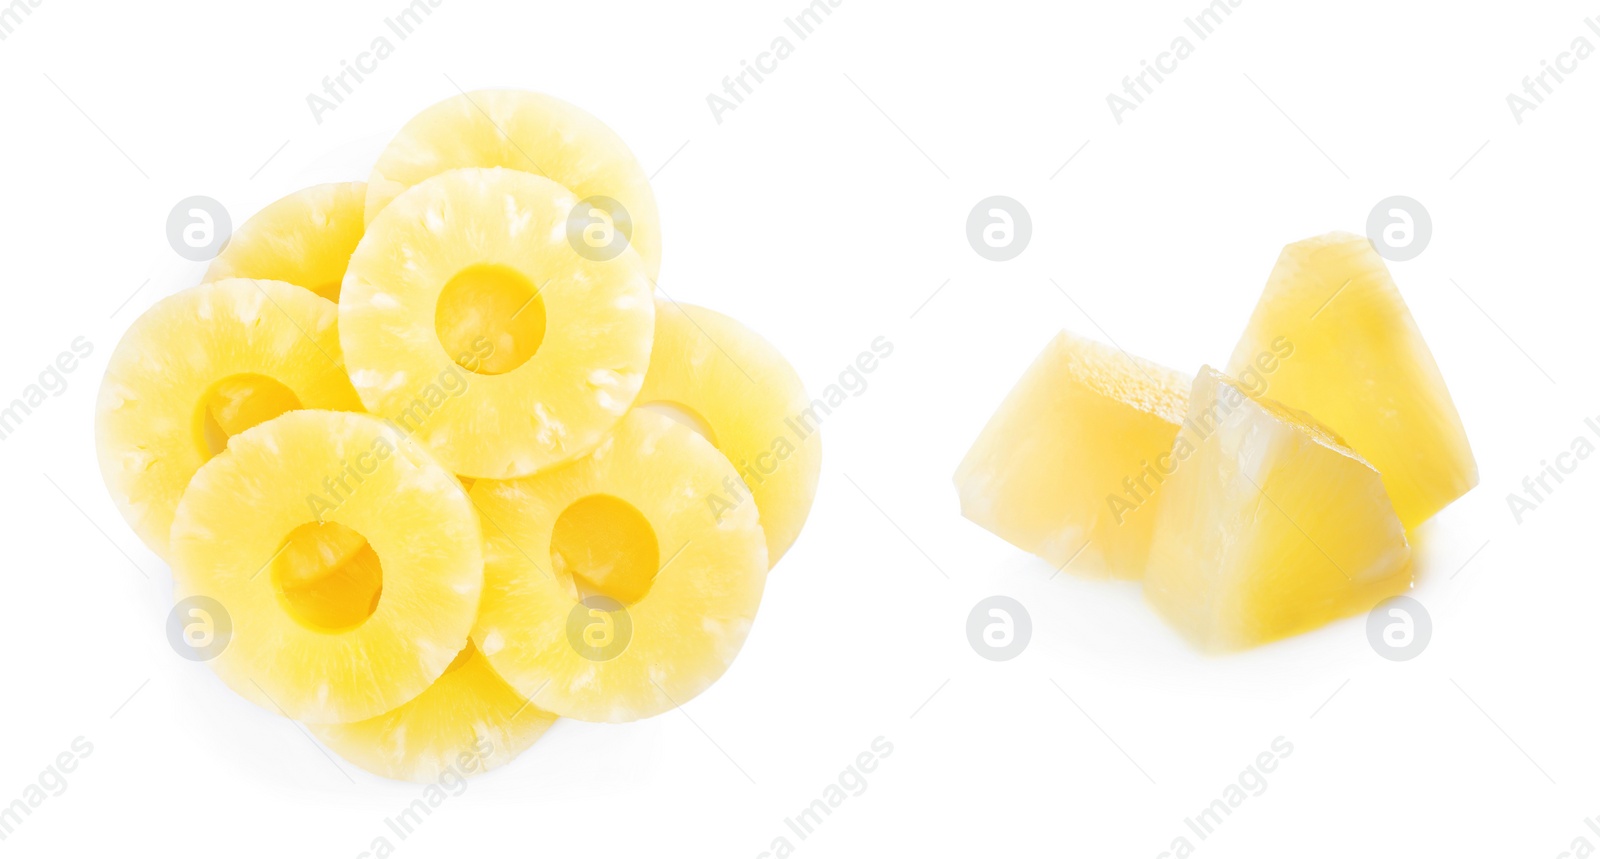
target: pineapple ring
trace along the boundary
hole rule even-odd
[[[561,185],[528,173],[497,168],[455,170],[422,182],[395,200],[370,226],[350,263],[339,306],[340,336],[353,384],[369,412],[391,419],[459,475],[508,479],[573,459],[593,449],[633,403],[649,362],[655,312],[650,283],[636,254],[629,251],[609,261],[587,260],[568,246],[562,227],[577,198]],[[537,307],[541,331],[519,330],[519,307]]]
[[[342,368],[334,304],[300,287],[281,282],[231,279],[187,289],[161,300],[136,320],[114,350],[98,395],[96,422],[98,457],[103,477],[119,510],[140,539],[157,555],[166,555],[174,510],[191,478],[229,436],[294,407],[359,411],[361,405]]]
[[[178,507],[172,529],[172,566],[179,596],[206,595],[224,605],[234,626],[229,646],[211,663],[223,680],[248,700],[292,718],[319,723],[355,722],[385,713],[418,696],[443,673],[463,647],[476,614],[482,583],[482,534],[472,507],[455,476],[381,420],[356,413],[305,410],[288,413],[243,432],[195,474]],[[307,617],[285,578],[286,566],[273,563],[305,525],[320,520],[343,526],[365,538],[381,566],[381,595],[361,609],[371,615],[343,628],[328,628]]]
[[[723,674],[742,646],[758,608],[768,569],[765,540],[753,505],[741,505],[718,518],[708,501],[738,476],[724,456],[694,432],[659,414],[636,410],[623,419],[612,436],[587,458],[533,476],[504,481],[478,481],[470,494],[483,516],[485,536],[485,589],[472,639],[503,679],[551,713],[587,721],[624,722],[655,715],[691,700]],[[563,523],[579,511],[587,508],[583,524]],[[618,512],[631,507],[644,524],[631,520]],[[610,600],[603,618],[595,598]]]
[[[347,264],[365,230],[366,183],[358,182],[319,184],[288,195],[263,208],[234,231],[222,253],[211,264],[204,280],[211,281],[237,277],[276,280],[302,286],[336,303]]]
[[[557,718],[536,708],[500,678],[470,641],[442,675],[419,696],[384,714],[360,722],[307,726],[324,744],[345,759],[384,778],[435,783],[448,771],[460,776],[488,771],[511,761],[537,741]]]
[[[612,210],[613,226],[644,261],[652,281],[659,275],[661,249],[659,218],[649,178],[622,139],[597,118],[571,104],[541,93],[510,90],[484,90],[455,96],[435,104],[413,117],[380,155],[367,185],[366,216],[368,223],[405,190],[446,170],[473,167],[504,167],[544,176],[564,186],[584,200],[621,204],[628,221]]]
[[[796,539],[808,515],[815,495],[821,466],[821,442],[815,413],[800,378],[779,352],[759,336],[727,316],[692,305],[658,302],[652,359],[636,403],[686,420],[732,461],[746,487],[735,484],[722,490],[719,506],[731,508],[752,499],[767,537],[769,560],[774,566]]]

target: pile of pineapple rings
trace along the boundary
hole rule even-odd
[[[384,777],[425,781],[502,766],[538,739],[557,717],[620,723],[655,715],[689,701],[725,673],[749,633],[770,568],[795,541],[809,513],[820,469],[820,439],[802,382],[775,348],[725,315],[675,302],[656,286],[662,248],[654,194],[637,160],[614,132],[588,113],[548,95],[480,90],[433,105],[407,123],[380,156],[368,181],[310,187],[273,203],[243,224],[212,263],[203,284],[162,299],[131,325],[110,360],[97,405],[98,462],[111,495],[134,532],[173,567],[179,634],[187,617],[204,617],[211,637],[192,648],[232,689],[269,710],[300,721],[343,758]]]

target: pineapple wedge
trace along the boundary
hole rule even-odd
[[[556,719],[531,705],[496,674],[485,658],[469,643],[436,681],[415,698],[388,712],[361,722],[307,726],[317,738],[343,758],[381,777],[425,783],[436,782],[447,772],[478,774],[508,763],[538,740]]]
[[[265,207],[234,231],[222,253],[211,263],[204,280],[211,281],[237,277],[276,280],[302,286],[336,303],[348,262],[364,232],[366,185],[363,181],[317,185],[289,195]]]
[[[655,316],[652,286],[637,255],[630,250],[607,262],[582,258],[567,243],[562,226],[577,200],[567,188],[529,173],[496,168],[453,170],[416,185],[388,206],[371,225],[352,258],[339,303],[340,337],[354,386],[366,408],[413,435],[459,476],[501,478],[520,476],[579,457],[593,449],[633,403],[648,367]]]
[[[1135,579],[1142,576],[1154,521],[1154,497],[1170,469],[1169,453],[1183,416],[1189,382],[1182,374],[1064,331],[1051,340],[999,407],[962,461],[954,477],[964,516],[1022,549],[1075,572]]]
[[[680,420],[701,433],[734,464],[745,484],[726,487],[718,506],[729,508],[753,500],[766,535],[770,563],[774,565],[794,542],[806,520],[816,492],[821,464],[821,442],[818,425],[806,413],[811,406],[802,381],[781,354],[761,337],[727,316],[700,307],[658,300],[652,359],[636,403]]]
[[[1147,600],[1186,637],[1202,649],[1219,651],[1245,648],[1315,628],[1334,619],[1367,610],[1386,597],[1405,591],[1410,584],[1410,547],[1377,471],[1329,430],[1305,414],[1249,393],[1237,382],[1205,366],[1195,380],[1183,429],[1172,448],[1176,468],[1163,486],[1144,585]]]
[[[161,300],[133,323],[111,356],[97,401],[97,448],[102,475],[119,510],[142,541],[159,555],[166,555],[173,513],[192,475],[236,434],[287,410],[306,408],[360,411],[361,405],[342,367],[334,304],[306,290],[283,282],[231,279],[188,289]]]
[[[567,187],[580,199],[602,196],[616,200],[626,211],[632,224],[629,245],[641,255],[652,281],[659,275],[661,240],[656,202],[646,173],[621,138],[597,118],[568,103],[541,93],[507,90],[481,90],[455,96],[433,105],[410,120],[381,154],[370,177],[365,207],[368,224],[403,191],[447,169],[501,167],[538,174]]]
[[[176,511],[171,534],[171,559],[178,598],[202,594],[218,601],[233,619],[232,640],[211,664],[229,687],[268,710],[311,723],[357,722],[386,713],[415,698],[437,680],[464,647],[476,615],[483,581],[481,531],[472,504],[453,474],[387,424],[368,415],[300,409],[244,431],[194,475]],[[333,570],[319,581],[287,547],[293,538],[307,539],[308,525],[335,522],[371,544],[354,552],[357,564],[370,551],[375,572]]]
[[[517,480],[478,480],[470,495],[483,516],[485,532],[485,587],[473,640],[502,678],[548,712],[585,721],[624,722],[656,715],[691,700],[722,675],[743,645],[757,611],[769,565],[755,506],[746,504],[718,515],[709,501],[738,476],[726,458],[701,436],[673,420],[647,410],[633,410],[609,438],[584,459]],[[608,650],[597,656],[581,648],[592,636]],[[594,607],[597,596],[608,601],[605,611]]]
[[[1346,233],[1333,233],[1286,246],[1228,365],[1228,374],[1243,378],[1258,355],[1270,350],[1275,339],[1293,343],[1293,354],[1266,376],[1266,393],[1286,405],[1307,411],[1335,430],[1381,474],[1397,514],[1407,529],[1414,528],[1477,484],[1477,468],[1461,421],[1436,363],[1384,263],[1367,238]]]

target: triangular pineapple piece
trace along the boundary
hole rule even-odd
[[[1286,246],[1228,365],[1228,374],[1250,383],[1256,375],[1263,384],[1257,390],[1289,406],[1305,410],[1336,431],[1380,473],[1398,516],[1410,530],[1476,485],[1478,473],[1462,423],[1438,367],[1384,263],[1367,238],[1346,233],[1333,233]]]
[[[1183,415],[1189,383],[1182,374],[1063,331],[1050,341],[986,425],[954,475],[964,516],[1022,549],[1076,573],[1132,578],[1142,575],[1154,517],[1154,497],[1170,464],[1166,460]]]
[[[1329,430],[1305,414],[1248,394],[1241,384],[1205,366],[1195,380],[1184,425],[1172,449],[1176,468],[1163,486],[1144,585],[1146,597],[1167,620],[1195,644],[1207,650],[1235,650],[1306,631],[1343,616],[1368,610],[1382,599],[1408,587],[1410,548],[1377,471]]]

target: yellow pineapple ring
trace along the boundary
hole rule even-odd
[[[572,190],[579,199],[607,198],[620,204],[631,222],[631,236],[621,223],[612,224],[641,256],[652,280],[658,276],[661,253],[659,220],[654,195],[645,172],[621,138],[597,118],[570,104],[542,93],[510,90],[483,90],[451,97],[424,110],[406,124],[380,156],[369,179],[366,206],[368,224],[404,190],[442,172],[456,168],[501,167],[542,175]]]
[[[485,537],[485,589],[472,638],[502,678],[541,707],[558,715],[589,721],[625,722],[658,714],[690,700],[722,675],[741,648],[757,611],[768,568],[764,537],[753,504],[739,506],[717,518],[709,499],[737,476],[726,458],[694,432],[664,416],[635,409],[589,457],[532,476],[506,481],[479,481],[470,493],[482,514]]]
[[[248,700],[290,717],[316,723],[355,722],[383,714],[416,697],[438,678],[464,646],[476,613],[482,584],[481,532],[472,505],[453,475],[425,451],[376,418],[356,413],[304,410],[289,413],[245,431],[195,474],[176,511],[170,552],[179,598],[198,594],[218,601],[232,619],[232,639],[212,664],[224,681]],[[320,528],[319,518],[363,537],[368,545],[356,552],[357,569],[337,568],[319,578],[308,577],[289,549]]]
[[[630,250],[606,262],[579,256],[565,240],[564,223],[577,198],[561,185],[528,173],[497,168],[453,170],[417,185],[390,204],[371,225],[351,261],[339,304],[340,335],[353,384],[370,412],[390,419],[425,445],[448,467],[463,476],[501,478],[521,475],[579,457],[593,448],[633,402],[648,366],[654,323],[651,285],[636,254]]]
[[[780,353],[758,335],[727,316],[692,305],[658,302],[652,360],[636,403],[684,421],[709,439],[733,464],[746,485],[725,486],[717,505],[726,510],[753,500],[767,538],[769,560],[774,566],[797,538],[814,500],[821,464],[820,415],[815,411],[797,374]]]
[[[449,771],[463,777],[484,772],[509,762],[537,741],[555,720],[555,716],[534,707],[496,674],[488,661],[469,643],[439,678],[417,697],[380,716],[350,724],[308,725],[311,731],[335,753],[368,771],[387,778],[420,782],[436,782]]]
[[[302,286],[329,300],[336,301],[349,259],[363,234],[366,186],[363,182],[320,184],[289,195],[263,208],[234,231],[222,253],[211,263],[204,280],[213,281],[235,277],[277,280]]]
[[[105,482],[122,515],[145,544],[159,555],[166,555],[173,513],[192,475],[236,433],[290,409],[313,408],[358,411],[362,407],[342,368],[335,304],[299,287],[282,282],[231,279],[188,289],[161,300],[131,325],[112,355],[98,395],[96,429],[99,462]]]

